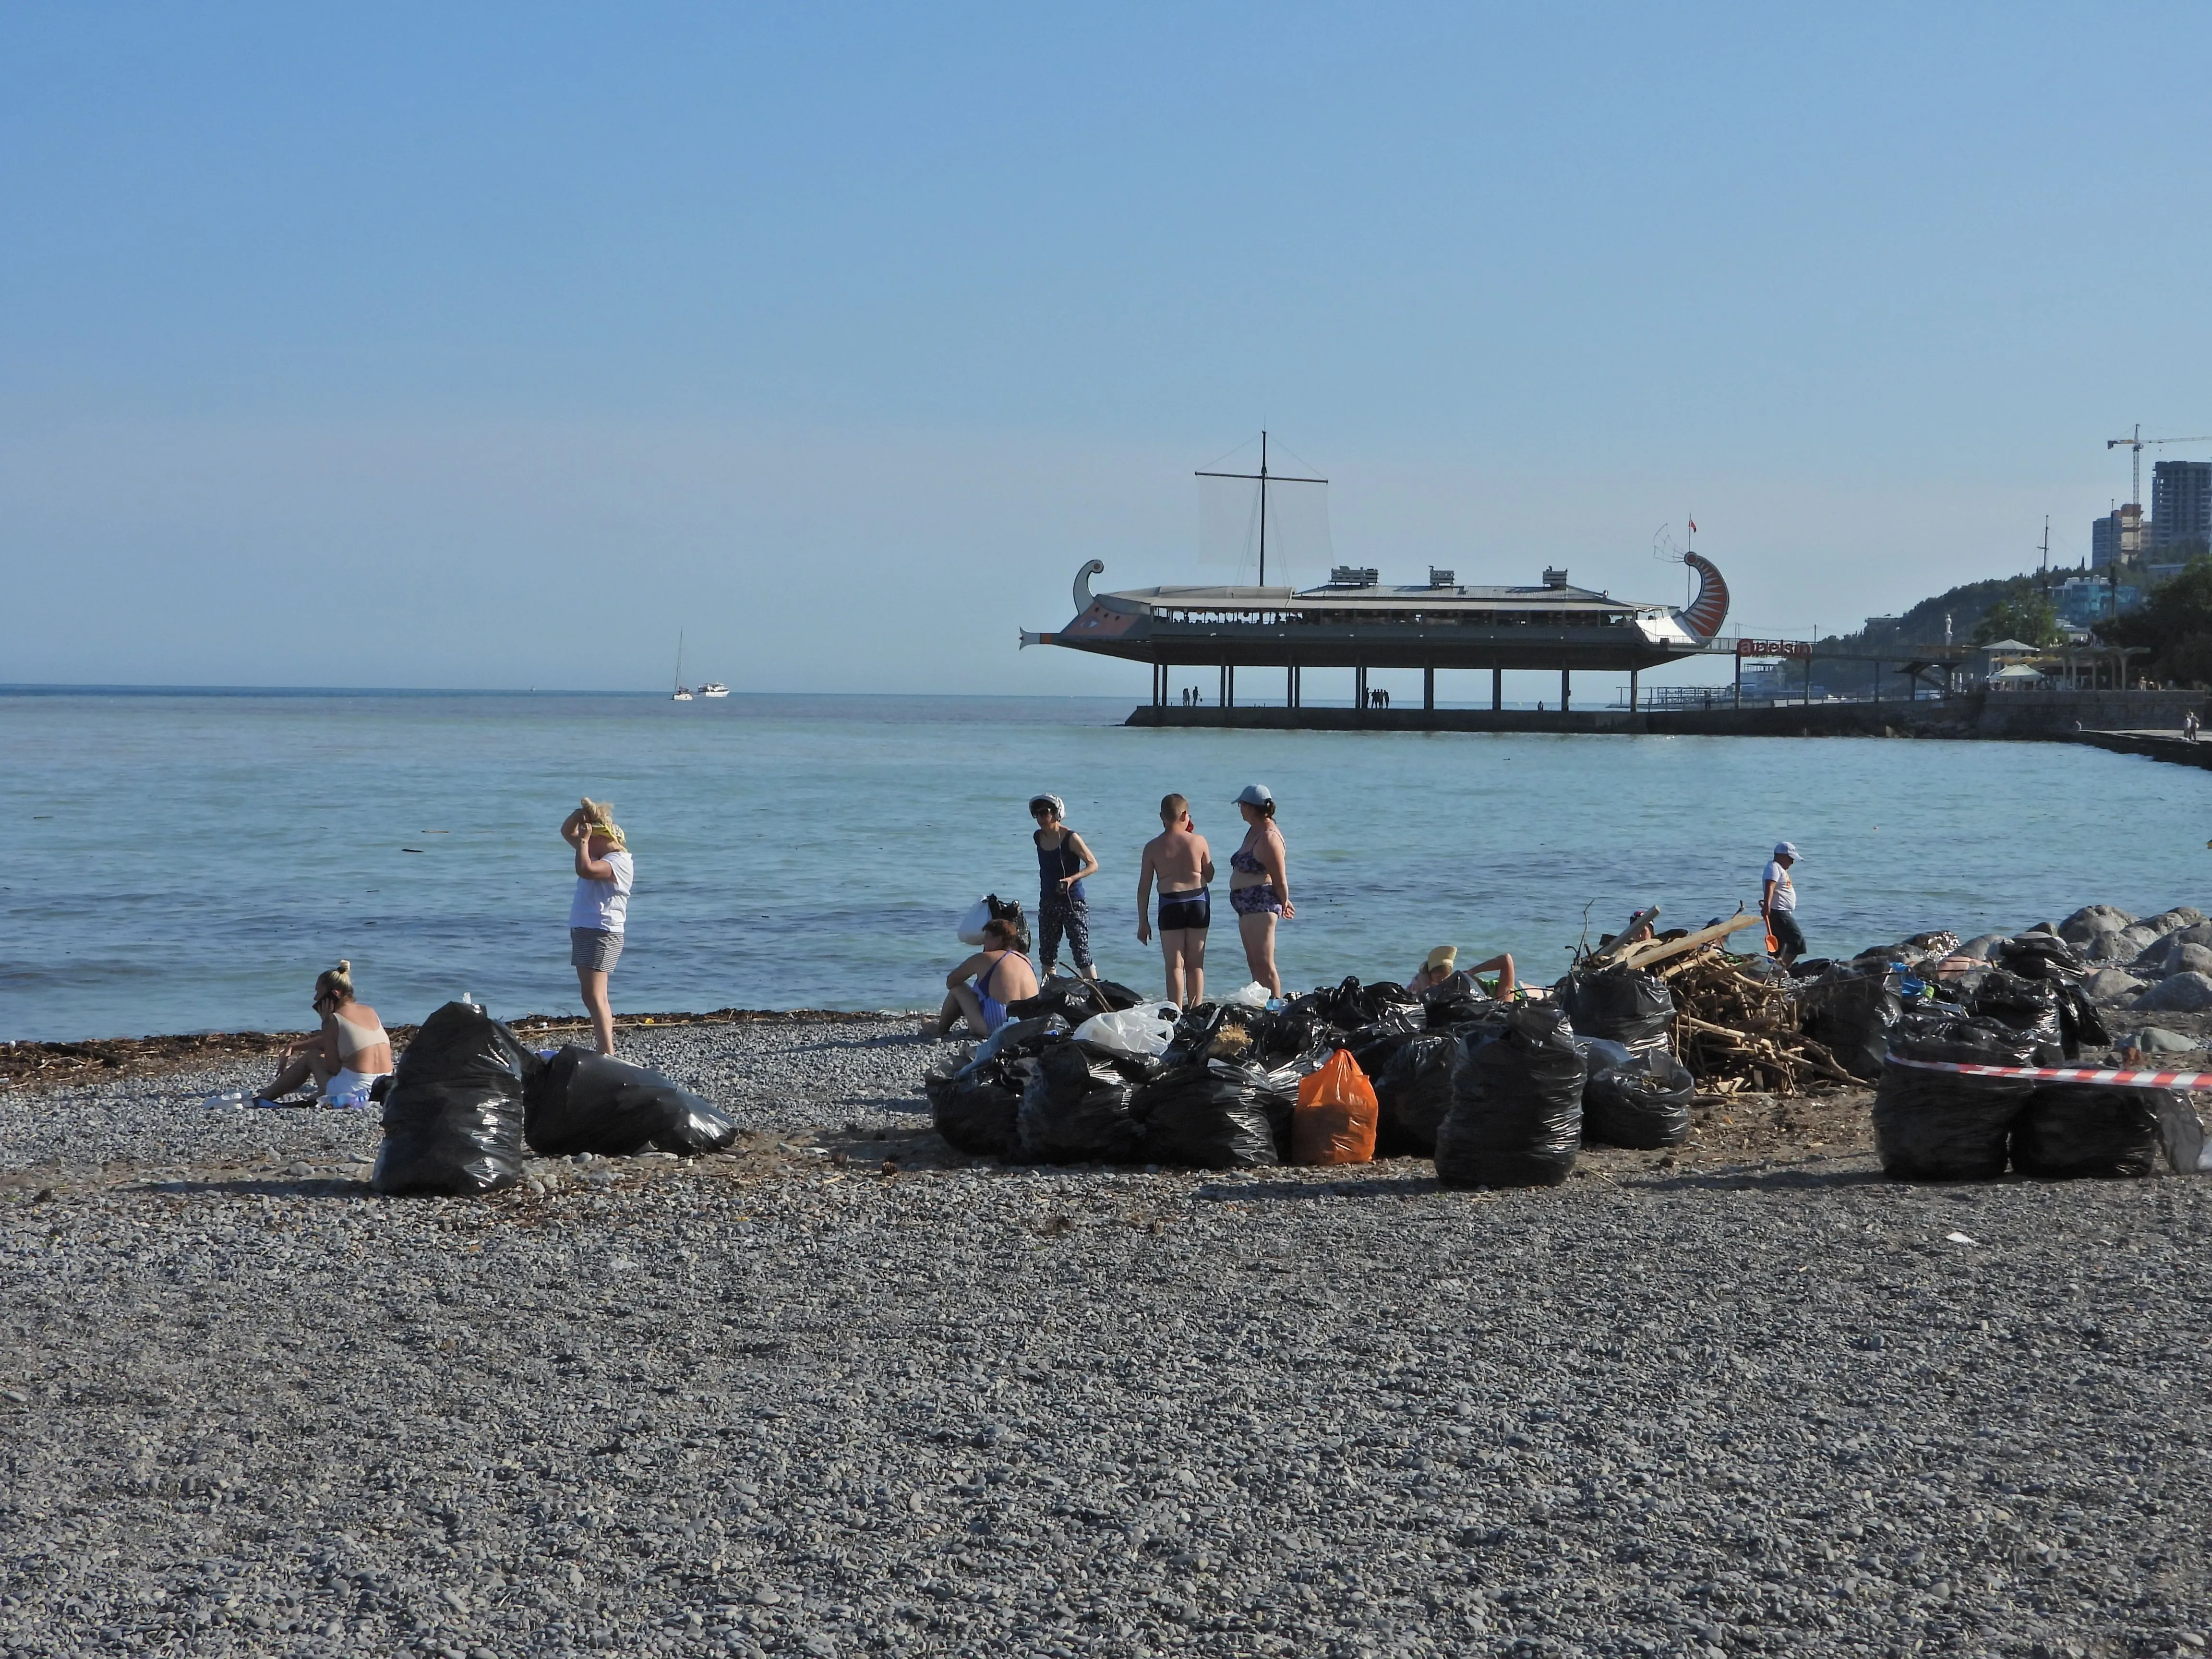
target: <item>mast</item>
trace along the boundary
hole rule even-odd
[[[1264,589],[1265,585],[1267,468],[1267,431],[1262,429],[1262,450],[1260,475],[1258,585]]]
[[[1268,434],[1264,428],[1261,435],[1262,450],[1260,470],[1256,474],[1239,474],[1199,470],[1194,475],[1203,477],[1236,478],[1258,482],[1260,487],[1259,586],[1265,587],[1265,567],[1267,486],[1270,482],[1288,482],[1327,484],[1327,478],[1276,477],[1269,472],[1267,463]]]

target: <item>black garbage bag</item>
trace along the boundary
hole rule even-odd
[[[1376,1157],[1435,1155],[1437,1129],[1451,1107],[1453,1077],[1461,1048],[1460,1037],[1449,1031],[1431,1031],[1406,1037],[1372,1082],[1378,1104]]]
[[[1127,986],[1103,979],[1094,981],[1057,975],[1043,982],[1037,995],[1007,1004],[1009,1018],[1024,1019],[1057,1014],[1073,1027],[1098,1013],[1116,1012],[1136,1006],[1145,1000]]]
[[[1022,1020],[1008,1019],[977,1048],[972,1058],[981,1060],[995,1056],[1008,1059],[1035,1055],[1053,1042],[1065,1040],[1068,1029],[1065,1022],[1050,1014]]]
[[[1270,1054],[1287,1058],[1303,1054],[1340,1035],[1341,1030],[1327,1019],[1311,996],[1292,1000],[1272,1016],[1266,1048]]]
[[[1018,1118],[1024,1089],[1036,1066],[1033,1057],[995,1054],[983,1056],[927,1076],[924,1085],[936,1131],[953,1147],[969,1155],[1007,1158],[1016,1151]]]
[[[1420,998],[1398,982],[1384,981],[1363,985],[1356,976],[1348,976],[1334,988],[1322,988],[1299,1001],[1312,1005],[1328,1022],[1341,1030],[1349,1030],[1382,1021],[1401,1010],[1410,1010],[1411,1029],[1419,1028]]]
[[[2058,1010],[2063,1053],[2070,1059],[2077,1057],[2083,1048],[2100,1048],[2109,1046],[2112,1038],[2097,1008],[2081,983],[2070,980],[2058,984],[2059,1004]]]
[[[1349,1050],[1371,1083],[1379,1079],[1396,1054],[1421,1032],[1405,1030],[1394,1022],[1363,1027],[1340,1038],[1340,1046]]]
[[[401,1057],[381,1114],[384,1138],[372,1175],[373,1189],[382,1194],[428,1193],[463,1195],[487,1193],[514,1184],[522,1174],[525,1083],[540,1070],[540,1062],[506,1028],[475,1005],[453,1001],[427,1018]]]
[[[1973,1016],[1998,1023],[2033,1039],[2035,1059],[2027,1063],[2052,1066],[2075,1057],[2078,1050],[2069,1048],[2060,1015],[2059,987],[2048,981],[2027,979],[2006,970],[1996,969],[1988,973],[1966,1005]]]
[[[1500,1187],[1557,1185],[1568,1179],[1579,1147],[1585,1063],[1564,1011],[1544,1004],[1516,1004],[1494,1036],[1478,1025],[1462,1037],[1451,1107],[1437,1131],[1435,1158],[1438,1179],[1445,1185]]]
[[[1129,1107],[1139,1126],[1144,1156],[1151,1161],[1182,1167],[1218,1170],[1273,1166],[1281,1161],[1269,1106],[1262,1097],[1271,1092],[1267,1074],[1251,1066],[1218,1060],[1191,1063],[1160,1074],[1136,1089]]]
[[[2044,1083],[2034,1085],[2011,1133],[2012,1165],[2020,1174],[2043,1178],[2142,1177],[2152,1174],[2160,1144],[2160,1118],[2165,1091],[2081,1084]]]
[[[1425,1030],[1442,1030],[1480,1018],[1501,1006],[1480,989],[1472,975],[1462,969],[1422,994]]]
[[[1686,1067],[1669,1054],[1648,1049],[1631,1052],[1629,1059],[1618,1064],[1592,1064],[1583,1093],[1583,1135],[1584,1141],[1636,1150],[1653,1150],[1679,1145],[1688,1137],[1695,1080]]]
[[[1017,1120],[1017,1152],[1029,1163],[1133,1162],[1138,1152],[1139,1128],[1130,1111],[1132,1082],[1119,1058],[1079,1042],[1068,1041],[1050,1045],[1034,1059]]]
[[[1802,1031],[1829,1049],[1850,1075],[1869,1081],[1878,1081],[1887,1051],[1889,1032],[1903,1014],[1899,976],[1881,963],[1863,969],[1833,966],[1814,981],[1798,988],[1797,999]]]
[[[1994,953],[1996,965],[2021,978],[2033,981],[2058,981],[2070,974],[2086,973],[2089,965],[2069,943],[2053,933],[2029,932],[2000,942]]]
[[[1278,1052],[1281,1040],[1274,1017],[1264,1010],[1231,1004],[1201,1003],[1184,1011],[1168,1048],[1160,1054],[1155,1073],[1212,1059],[1221,1059],[1237,1063],[1257,1063],[1266,1055]]]
[[[563,1048],[530,1082],[525,1091],[525,1136],[531,1149],[544,1157],[586,1153],[622,1158],[650,1149],[692,1155],[723,1150],[737,1138],[736,1124],[702,1097],[683,1088],[665,1075],[572,1045]]]
[[[1994,1180],[2004,1172],[2011,1133],[2033,1086],[2031,1079],[1972,1076],[1915,1067],[1905,1062],[1919,1060],[2014,1066],[2035,1065],[2036,1037],[1991,1019],[1906,1017],[1894,1028],[1872,1112],[1878,1152],[1885,1174],[1905,1180]]]
[[[1554,990],[1576,1034],[1617,1042],[1635,1048],[1668,1046],[1675,1006],[1671,988],[1652,975],[1621,965],[1570,974]]]

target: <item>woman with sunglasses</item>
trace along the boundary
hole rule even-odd
[[[320,1030],[288,1047],[279,1074],[256,1102],[270,1105],[312,1078],[317,1086],[319,1103],[341,1108],[367,1108],[374,1083],[394,1070],[391,1042],[374,1009],[356,1001],[349,961],[343,960],[317,979],[311,1006],[322,1019]]]
[[[1093,981],[1098,976],[1090,951],[1086,896],[1083,879],[1101,868],[1078,832],[1065,825],[1065,803],[1056,795],[1042,794],[1031,799],[1029,810],[1038,826],[1032,837],[1040,864],[1041,972],[1049,977],[1054,972],[1063,932],[1079,975]]]

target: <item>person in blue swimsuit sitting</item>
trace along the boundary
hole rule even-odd
[[[995,917],[985,926],[983,947],[957,966],[946,977],[948,993],[939,1013],[936,1035],[948,1037],[963,1016],[976,1037],[988,1037],[1006,1022],[1007,1005],[1037,995],[1039,981],[1032,964],[1020,949],[1020,937],[1013,921]]]

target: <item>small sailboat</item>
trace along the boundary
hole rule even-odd
[[[699,688],[698,696],[707,699],[725,698],[730,695],[727,686],[719,682],[708,682]]]
[[[694,700],[694,693],[683,684],[684,633],[679,629],[679,642],[677,659],[675,688],[671,700],[678,702],[686,702]]]

